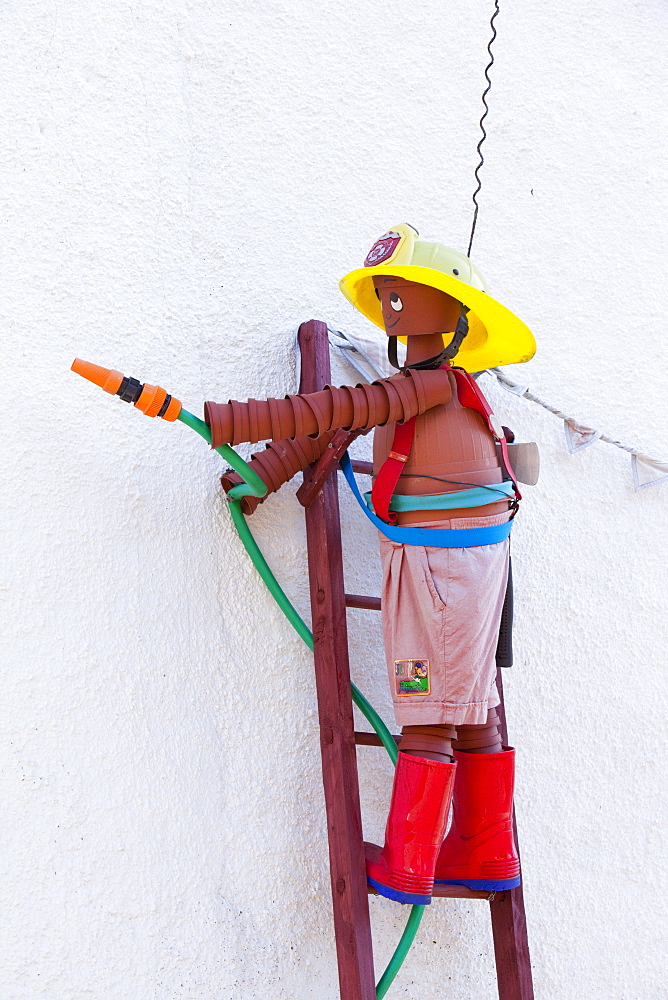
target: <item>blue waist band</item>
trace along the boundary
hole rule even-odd
[[[511,479],[504,482],[487,486],[480,486],[445,494],[423,496],[394,494],[389,505],[389,510],[395,512],[402,512],[420,510],[462,509],[487,505],[506,499],[510,499],[514,494],[514,487]],[[371,499],[371,493],[367,492],[363,496],[368,508],[374,513]]]
[[[356,482],[348,452],[341,457],[340,466],[349,485],[362,510],[372,523],[389,539],[401,544],[417,545],[437,547],[470,547],[498,543],[508,538],[513,524],[512,519],[504,524],[468,529],[416,528],[389,525],[370,511],[364,501]]]

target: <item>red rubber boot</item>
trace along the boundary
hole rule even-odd
[[[512,809],[514,785],[514,748],[505,748],[501,753],[481,754],[455,751],[457,766],[452,825],[442,845],[435,872],[435,883],[461,885],[480,890],[500,890],[514,888],[520,884],[520,866],[512,829]]]
[[[402,903],[430,904],[433,889],[435,865],[446,828],[456,769],[456,764],[428,759],[400,752],[397,763],[391,802],[383,848],[365,843],[368,881],[384,896]]]

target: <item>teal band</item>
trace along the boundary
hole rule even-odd
[[[394,494],[389,506],[389,511],[402,512],[421,510],[433,510],[458,509],[483,506],[509,498],[514,494],[514,488],[511,480],[507,480],[501,483],[476,487],[469,489],[445,494],[421,496]],[[363,496],[369,510],[374,511],[371,499],[371,493],[367,492]]]

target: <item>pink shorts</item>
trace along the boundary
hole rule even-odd
[[[431,547],[398,544],[379,533],[383,575],[382,598],[382,620],[388,671],[396,719],[398,726],[435,724],[476,725],[486,722],[488,709],[498,705],[495,654],[508,574],[509,540],[489,545],[457,548]],[[510,515],[503,513],[486,517],[454,518],[446,522],[433,522],[412,526],[465,528],[504,523]]]

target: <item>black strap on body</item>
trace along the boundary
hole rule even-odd
[[[495,656],[497,667],[513,667],[512,631],[513,627],[513,590],[512,561],[509,559],[508,579],[500,623],[497,647]]]

